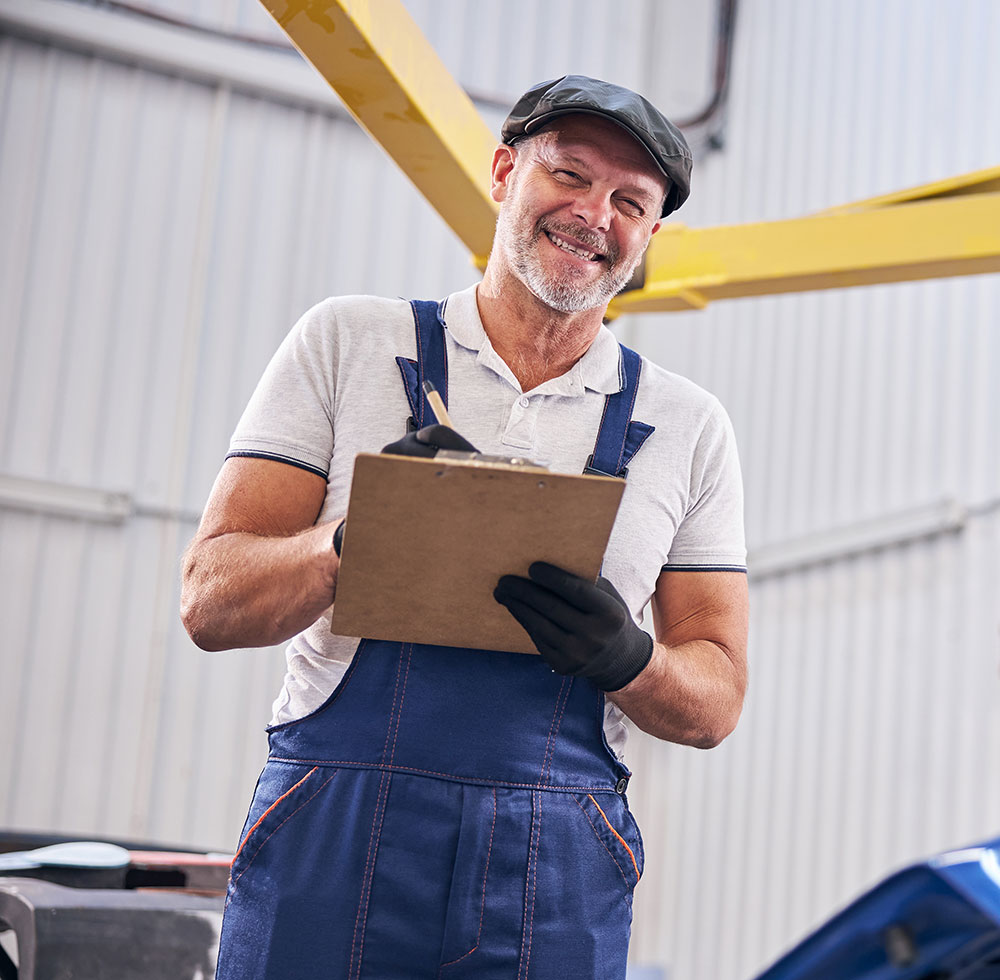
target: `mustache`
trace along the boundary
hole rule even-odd
[[[537,234],[548,232],[563,236],[576,241],[589,250],[603,255],[612,264],[618,260],[620,253],[617,246],[589,230],[578,225],[545,219],[540,219],[537,225]]]

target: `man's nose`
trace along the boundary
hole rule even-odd
[[[613,214],[613,203],[609,194],[603,192],[596,187],[592,186],[581,190],[574,202],[574,212],[590,229],[605,232],[609,230]]]

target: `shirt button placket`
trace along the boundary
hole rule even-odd
[[[521,450],[527,450],[532,447],[534,435],[534,420],[530,411],[531,405],[531,397],[521,394],[512,404],[507,423],[503,436],[503,442],[508,445]]]

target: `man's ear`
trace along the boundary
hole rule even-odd
[[[493,200],[498,203],[502,202],[506,197],[508,182],[517,157],[517,148],[504,144],[499,144],[494,151],[491,169],[491,184],[490,193]]]
[[[650,243],[651,239],[659,229],[662,223],[661,221],[657,221],[653,226],[649,233],[649,234],[643,247],[642,254],[646,252]]]

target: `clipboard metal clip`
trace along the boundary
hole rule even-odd
[[[548,468],[525,457],[506,456],[456,450],[439,449],[433,458],[437,460],[447,460],[475,464],[512,466],[521,469],[539,470],[548,472]]]

